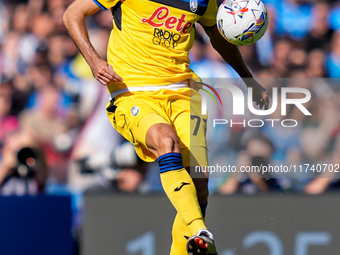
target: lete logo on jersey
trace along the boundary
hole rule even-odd
[[[165,26],[165,28],[170,29],[168,30],[175,28],[177,32],[179,32],[188,33],[193,24],[190,22],[186,22],[186,15],[182,14],[180,18],[168,15],[170,14],[169,8],[163,6],[158,8],[157,8],[152,15],[148,18],[142,18],[142,23],[147,23],[153,27],[158,28]]]

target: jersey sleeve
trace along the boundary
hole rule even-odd
[[[211,27],[215,25],[216,23],[216,16],[218,8],[216,0],[209,0],[209,1],[206,12],[204,14],[199,20],[198,22],[203,26],[206,27]]]
[[[105,10],[110,9],[116,5],[120,0],[92,0],[103,10]]]

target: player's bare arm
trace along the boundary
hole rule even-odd
[[[71,37],[78,48],[91,68],[94,76],[101,84],[106,86],[111,84],[115,82],[119,82],[123,80],[119,75],[115,73],[114,69],[105,61],[101,58],[95,50],[89,39],[88,32],[85,23],[85,17],[89,16],[95,13],[101,9],[91,0],[76,0],[68,7],[64,14],[63,19],[64,24],[68,31]]]
[[[242,78],[246,78],[245,81],[246,85],[253,88],[253,99],[262,109],[263,105],[268,110],[269,103],[269,99],[266,91],[253,77],[245,63],[239,51],[237,46],[230,43],[223,38],[220,34],[218,30],[216,25],[210,28],[204,27],[205,31],[210,38],[212,45],[216,51],[218,51],[222,57]]]

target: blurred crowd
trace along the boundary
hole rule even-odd
[[[80,194],[86,190],[96,190],[107,189],[116,192],[149,192],[161,190],[157,165],[141,163],[131,149],[111,126],[105,112],[105,106],[108,100],[106,89],[93,78],[91,71],[68,35],[62,21],[62,15],[72,0],[7,0],[0,3],[0,194],[7,195],[13,194],[64,193]],[[265,82],[275,78],[340,78],[340,1],[266,0],[269,13],[269,29],[260,41],[253,45],[240,47],[240,51],[251,70],[263,83],[270,93],[274,82]],[[313,99],[306,107],[312,112],[312,116],[302,116],[298,109],[289,110],[289,118],[299,119],[299,130],[292,132],[278,128],[259,128],[250,132],[247,128],[223,129],[225,139],[208,136],[211,158],[224,157],[234,164],[255,164],[256,158],[268,163],[334,163],[340,164],[340,83],[325,80],[320,85],[300,84],[311,91]],[[278,190],[301,191],[309,193],[321,193],[339,186],[336,175],[326,178],[286,176],[278,179],[228,175],[211,181],[211,191],[226,194],[238,192],[253,193]],[[236,78],[236,74],[212,48],[202,28],[198,24],[194,47],[190,53],[191,67],[201,78]],[[101,11],[86,19],[91,41],[101,57],[105,59],[107,43],[112,25],[112,13]]]
[[[95,187],[110,188],[119,191],[136,191],[145,174],[144,164],[117,166],[113,168],[110,159],[115,148],[124,142],[120,135],[112,128],[106,116],[105,107],[108,100],[106,89],[95,81],[89,68],[68,35],[61,19],[66,8],[72,1],[66,0],[31,0],[27,1],[0,1],[0,68],[1,72],[0,103],[0,161],[0,194],[7,195],[11,194],[62,193],[81,193],[86,189]],[[110,12],[100,12],[87,20],[91,39],[101,57],[105,58],[108,38],[112,24],[112,18]],[[24,148],[23,153],[20,161],[18,153]],[[104,170],[99,175],[96,170]]]
[[[273,87],[278,88],[278,108],[274,113],[268,116],[249,116],[244,119],[295,119],[299,124],[294,128],[285,128],[280,125],[272,126],[268,124],[258,128],[251,128],[238,125],[232,127],[228,124],[218,128],[208,127],[209,160],[211,165],[232,165],[239,166],[264,165],[268,164],[290,166],[291,164],[304,167],[323,164],[340,164],[340,103],[340,62],[340,1],[276,0],[265,0],[269,15],[269,24],[267,32],[260,41],[253,45],[239,47],[245,60],[257,79],[268,91],[271,97]],[[210,191],[224,194],[241,193],[252,194],[262,192],[276,191],[303,192],[311,194],[316,194],[339,189],[338,173],[322,173],[303,169],[303,173],[285,173],[262,176],[255,174],[242,173],[218,175],[210,181]],[[191,66],[197,74],[211,84],[224,84],[232,81],[218,78],[237,78],[237,74],[229,67],[212,47],[202,28],[197,26],[198,31],[194,47],[190,53],[191,59]],[[312,99],[304,106],[311,112],[312,116],[306,116],[297,108],[288,107],[286,116],[280,115],[280,91],[281,87],[299,87],[311,91]],[[243,121],[236,117],[231,115],[232,103],[232,98],[222,90],[217,90],[222,99],[224,105],[217,110],[215,104],[208,105],[209,118]],[[293,94],[292,97],[300,98],[304,95]]]

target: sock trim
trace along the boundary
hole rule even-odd
[[[163,155],[158,158],[158,162],[160,170],[160,173],[164,173],[169,171],[178,170],[183,168],[182,155],[179,153],[168,153]]]

